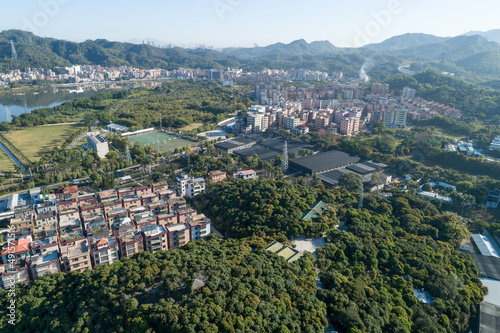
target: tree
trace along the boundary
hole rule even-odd
[[[433,191],[433,188],[431,184],[427,183],[422,186],[422,190],[425,191],[429,192]]]
[[[343,187],[347,190],[352,192],[356,191],[360,191],[363,185],[363,181],[360,175],[350,172],[342,174],[339,180],[339,186]]]

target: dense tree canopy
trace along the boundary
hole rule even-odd
[[[83,273],[57,274],[38,279],[29,287],[18,287],[16,298],[17,317],[15,329],[19,332],[159,332],[308,332],[312,333],[322,331],[326,325],[325,305],[316,298],[314,258],[310,255],[290,264],[280,257],[265,251],[265,244],[258,239],[221,241],[214,238],[209,240],[190,243],[177,251],[161,252],[154,255],[144,251],[129,259],[123,259],[112,265],[105,265]],[[0,331],[8,331],[6,307],[1,307]],[[193,291],[192,282],[197,278],[205,282],[205,287]],[[1,289],[0,298],[2,304],[7,304],[7,292]]]

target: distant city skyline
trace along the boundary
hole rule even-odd
[[[308,2],[295,0],[276,0],[272,2],[260,0],[194,0],[183,2],[144,0],[140,2],[129,0],[114,1],[38,0],[26,0],[4,3],[0,15],[0,30],[19,29],[31,31],[37,35],[80,42],[89,39],[104,39],[123,42],[150,39],[183,47],[189,47],[201,44],[218,48],[264,46],[278,42],[287,43],[303,38],[308,42],[326,40],[339,47],[351,47],[380,42],[394,36],[409,33],[424,33],[451,38],[471,31],[485,31],[500,28],[497,15],[500,10],[500,1],[480,0],[474,2],[438,1],[424,0],[384,0],[348,2],[317,0]]]

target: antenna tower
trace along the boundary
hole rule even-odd
[[[284,172],[286,172],[287,171],[289,167],[287,143],[287,141],[285,141],[283,150],[282,163],[281,167]]]

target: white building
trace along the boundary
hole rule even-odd
[[[235,179],[240,179],[249,180],[258,178],[256,172],[253,170],[246,170],[244,171],[239,171],[234,175]]]
[[[97,151],[98,156],[101,158],[105,158],[106,156],[109,152],[109,148],[108,143],[105,136],[104,136],[98,132],[90,132],[88,133],[87,134],[87,145],[91,148]]]
[[[102,264],[111,264],[119,260],[119,256],[118,251],[119,249],[114,237],[110,237],[108,238],[106,237],[101,239],[92,245],[91,254],[92,252],[92,258],[94,262],[94,266]]]
[[[202,219],[194,221],[188,221],[191,231],[191,240],[194,241],[207,237],[211,232],[211,221],[208,217],[203,217]]]
[[[197,178],[195,179],[191,179],[187,182],[186,195],[187,197],[192,198],[198,194],[204,192],[206,188],[205,179],[201,178]]]

